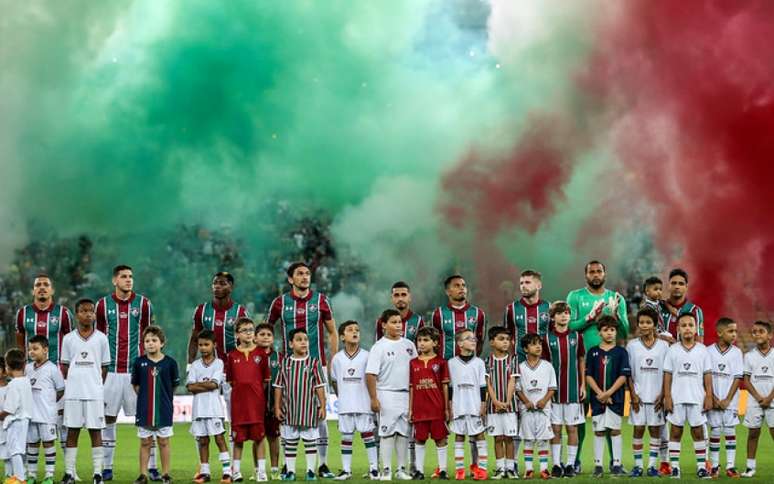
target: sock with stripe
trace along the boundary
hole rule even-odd
[[[694,447],[696,456],[697,470],[705,468],[706,456],[706,441],[702,440],[694,443]]]
[[[341,434],[341,441],[342,467],[345,472],[351,473],[352,453],[352,445],[354,434]]]
[[[32,479],[36,479],[37,475],[38,462],[39,450],[39,444],[38,443],[34,444],[27,444],[26,454],[27,472],[28,476]]]
[[[533,460],[534,444],[533,440],[528,442],[524,443],[524,448],[523,453],[524,457],[525,469],[527,471],[533,471]]]
[[[223,452],[219,452],[218,457],[220,463],[222,468],[222,474],[227,475],[231,475],[232,472],[230,455],[228,451]]]
[[[361,434],[361,435],[367,454],[369,465],[369,470],[378,469],[378,451],[374,435],[372,432],[365,432]]]
[[[477,463],[480,468],[486,471],[488,467],[488,448],[486,439],[476,441],[477,453]]]
[[[545,440],[538,442],[538,446],[539,464],[541,471],[547,470],[548,466],[549,446],[549,442]]]
[[[735,467],[736,447],[736,442],[735,427],[726,427],[724,431],[726,454],[726,468],[731,468]]]
[[[102,440],[104,452],[104,468],[110,470],[113,468],[114,456],[116,441],[116,423],[106,424],[104,429],[102,431]]]
[[[661,439],[660,443],[659,452],[660,462],[670,462],[668,450],[670,439],[668,427],[665,423],[665,425],[661,426]]]
[[[661,439],[657,438],[650,438],[649,445],[648,467],[655,467],[657,464],[659,456],[659,452],[661,443]]]
[[[719,464],[719,460],[721,435],[721,428],[716,428],[712,427],[710,431],[709,448],[709,457],[711,462],[713,466],[717,466]]]
[[[470,437],[468,437],[468,442],[470,449],[471,457],[470,459],[471,465],[478,465],[478,447],[475,440],[474,440]]]
[[[674,442],[670,440],[668,443],[669,455],[669,459],[670,465],[674,468],[678,468],[679,470],[680,464],[680,458],[681,442]]]
[[[316,468],[315,467],[318,455],[318,451],[320,447],[318,444],[320,440],[307,440],[303,440],[305,450],[306,466],[307,472],[315,472]],[[327,438],[325,447],[327,448]],[[319,464],[322,465],[322,462]]]
[[[56,448],[53,444],[51,447],[47,448],[44,447],[45,463],[45,478],[53,478],[55,470],[56,464]]]
[[[455,441],[454,449],[455,471],[460,469],[464,469],[464,454],[465,442]]]
[[[287,472],[291,472],[295,473],[296,469],[296,458],[299,439],[286,439],[284,449]],[[233,463],[234,471],[235,475],[238,471],[236,467],[237,461],[234,461]]]
[[[643,467],[643,438],[632,438],[632,447],[635,467]]]

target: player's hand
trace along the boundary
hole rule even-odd
[[[617,297],[618,296],[612,296],[608,299],[607,306],[610,310],[611,314],[615,315],[617,311],[619,305],[619,301]]]
[[[548,402],[544,399],[542,399],[538,401],[536,405],[536,408],[541,410],[544,409],[547,403]]]
[[[586,398],[586,389],[585,385],[581,385],[580,387],[579,394],[579,399],[582,403]]]
[[[663,396],[659,395],[656,399],[654,403],[654,408],[656,412],[660,411],[663,407]]]
[[[408,418],[409,423],[412,423],[413,425],[413,413],[410,409],[409,411]]]
[[[718,409],[719,408],[723,410],[726,410],[730,404],[730,401],[727,399],[722,399],[717,402]]]
[[[318,410],[318,419],[322,421],[325,421],[326,419],[326,408],[323,406],[321,406]]]
[[[278,421],[283,422],[284,420],[284,416],[282,411],[280,407],[275,407],[275,412],[274,410],[275,417]]]
[[[665,413],[672,413],[673,411],[673,403],[671,397],[664,397],[663,402],[663,406]]]
[[[631,397],[630,401],[631,409],[635,412],[639,412],[640,410],[640,401],[639,397],[635,394],[632,394]]]
[[[528,411],[531,410],[535,410],[535,404],[531,401],[528,400],[525,404],[525,406]]]
[[[602,312],[606,304],[604,300],[597,300],[594,304],[589,314],[586,319],[589,321],[595,320]]]
[[[450,422],[451,418],[451,411],[449,407],[447,406],[445,409],[445,420],[447,423]]]
[[[712,403],[712,397],[709,395],[707,395],[704,400],[703,408],[704,412],[710,411],[713,407]]]
[[[371,410],[376,413],[379,413],[380,411],[380,403],[378,399],[377,398],[373,398],[372,400],[371,398]]]
[[[482,402],[481,406],[480,407],[480,417],[483,419],[485,419],[486,415],[486,404]]]
[[[601,391],[596,393],[596,397],[598,401],[603,402],[605,401],[607,397],[607,393],[603,391]]]

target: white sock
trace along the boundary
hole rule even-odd
[[[557,443],[559,444],[551,444],[551,449],[553,465],[561,466],[561,447],[562,447],[561,443]]]
[[[16,454],[11,457],[11,459],[13,470],[13,475],[18,479],[22,481],[26,481],[26,475],[25,464],[23,454]]]
[[[150,449],[148,465],[149,470],[152,469],[157,469],[156,456],[156,445],[155,438]]]
[[[101,474],[103,467],[104,456],[104,452],[103,447],[92,447],[92,454],[93,474]]]
[[[65,473],[74,476],[77,456],[77,447],[66,447],[64,452],[65,456]]]
[[[319,437],[316,443],[318,459],[319,459],[319,465],[327,465],[328,437],[328,432],[327,421],[321,420],[318,425]]]
[[[265,473],[266,471],[266,460],[265,458],[263,459],[258,459],[258,464],[257,469],[259,473]]]
[[[655,467],[657,463],[659,453],[661,444],[661,440],[658,438],[650,438],[649,444],[649,448],[648,467]]]
[[[619,433],[619,435],[611,436],[612,445],[612,449],[613,465],[616,466],[621,466],[622,450],[622,437]]]
[[[408,439],[400,434],[396,434],[395,439],[395,446],[396,454],[397,466],[399,470],[406,470],[406,464],[408,448]]]
[[[724,435],[726,454],[726,467],[729,468],[735,467],[736,448],[737,444],[735,431],[735,427],[726,427],[724,430]]]
[[[104,468],[107,469],[112,470],[113,466],[114,456],[116,441],[116,423],[106,424],[104,429],[102,431],[102,437],[104,453]]]
[[[748,458],[746,461],[746,467],[750,469],[755,470],[756,468],[756,459],[752,459]]]
[[[424,443],[415,442],[415,466],[418,472],[424,473],[425,446]]]
[[[233,459],[232,464],[233,472],[235,475],[241,473],[241,459]],[[288,471],[294,471],[294,468],[291,468],[289,464],[288,465]]]
[[[668,426],[664,425],[659,428],[661,429],[660,434],[661,440],[660,438],[659,456],[660,462],[670,462],[668,453],[669,439],[670,441]]]
[[[496,471],[504,471],[505,469],[505,459],[503,458],[496,458]]]
[[[601,436],[593,435],[594,458],[594,462],[595,466],[602,466],[603,457],[605,444],[605,436]]]
[[[26,456],[27,474],[31,479],[35,479],[37,477],[37,473],[39,453],[39,443],[33,443],[35,444],[28,443],[26,447]]]
[[[577,445],[568,445],[567,450],[567,466],[573,466],[577,457],[578,447]]]
[[[437,447],[437,451],[438,465],[439,471],[447,471],[448,455],[448,446],[444,446],[442,447]]]
[[[515,459],[510,459],[506,458],[505,461],[505,470],[510,471],[515,471]]]
[[[709,453],[709,459],[714,467],[719,464],[720,445],[721,437],[721,428],[717,427],[718,428],[711,428],[710,432]]]
[[[514,450],[514,457],[518,457],[522,442],[522,441],[521,437],[515,437],[513,438]],[[517,460],[516,458],[515,461]]]
[[[222,473],[224,474],[231,475],[232,472],[231,467],[231,461],[229,452],[219,452],[218,457],[222,467]]]
[[[56,448],[54,443],[54,446],[47,448],[44,447],[45,465],[45,478],[53,478],[56,464]]]
[[[393,449],[395,445],[395,437],[392,436],[388,437],[382,437],[380,440],[380,448],[379,446],[382,461],[382,465],[385,472],[391,472],[392,468],[392,459]]]
[[[487,443],[486,439],[476,441],[477,455],[477,461],[471,461],[477,463],[478,467],[486,471],[488,466],[488,450]]]
[[[199,468],[199,472],[200,474],[209,475],[211,472],[209,463],[202,463],[200,462]]]

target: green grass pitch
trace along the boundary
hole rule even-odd
[[[118,425],[118,442],[114,466],[115,484],[131,483],[138,475],[138,441],[135,427],[128,425]],[[178,482],[190,482],[197,468],[197,459],[194,441],[189,432],[189,424],[176,424],[172,445],[172,478]],[[774,483],[774,443],[766,431],[762,436],[758,452],[758,470],[756,478],[743,480],[750,483]],[[684,436],[681,463],[683,471],[683,480],[696,482],[694,453],[688,435]],[[86,481],[91,474],[91,460],[87,433],[82,432],[79,444],[78,465],[78,474]],[[339,436],[335,422],[329,423],[330,433],[329,465],[335,474],[340,468]],[[367,472],[367,461],[361,440],[356,436],[353,452],[353,469],[355,477]],[[592,446],[589,440],[583,451],[584,475],[563,482],[591,483],[599,480],[590,478],[592,462]],[[743,470],[745,466],[746,452],[746,429],[739,425],[738,432],[737,468]],[[624,426],[624,464],[627,469],[632,469],[633,459],[631,451],[631,427]],[[213,442],[211,446],[211,464],[214,483],[220,480],[220,466],[217,460],[217,452]],[[435,464],[436,456],[434,446],[429,442],[426,453],[426,468],[428,477]],[[242,471],[246,477],[251,475],[253,468],[249,458],[243,460]],[[61,478],[63,457],[59,453],[57,478]],[[453,469],[453,447],[449,449],[449,469]],[[303,453],[298,458],[298,471],[304,470]],[[636,482],[655,482],[662,479],[639,478]],[[490,469],[495,463],[490,441]],[[725,453],[721,449],[721,462],[725,462]],[[523,470],[523,458],[519,468]],[[246,456],[250,454],[246,445]],[[609,476],[604,480],[612,480]]]

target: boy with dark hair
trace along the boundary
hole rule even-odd
[[[26,475],[24,463],[25,444],[33,407],[32,387],[29,380],[25,375],[26,356],[22,350],[14,348],[5,353],[6,374],[12,379],[8,384],[3,405],[0,409],[0,419],[5,438],[5,448],[6,466],[11,465],[12,471],[12,476],[6,480],[6,484],[23,484],[26,480]]]
[[[744,426],[748,428],[746,471],[741,476],[746,478],[755,476],[756,470],[756,457],[761,428],[765,423],[774,439],[774,409],[772,405],[774,398],[774,353],[770,345],[772,326],[768,321],[757,321],[753,324],[752,335],[756,347],[744,355],[744,377],[745,387],[749,393],[744,421]]]
[[[264,424],[266,437],[269,447],[271,470],[271,479],[276,480],[280,479],[279,463],[280,445],[280,423],[274,415],[274,392],[271,385],[276,379],[279,370],[283,355],[274,350],[274,334],[272,325],[265,323],[261,323],[256,326],[256,344],[266,352],[270,374],[270,382],[265,392],[267,400],[266,405],[266,412]],[[261,445],[256,453],[254,446],[254,456],[257,462],[263,460],[265,465],[265,446]]]
[[[485,362],[487,381],[488,400],[487,409],[487,428],[489,435],[494,438],[496,463],[496,469],[491,479],[499,479],[515,477],[514,437],[518,434],[518,422],[515,399],[517,379],[519,377],[517,356],[510,354],[512,344],[509,330],[502,326],[496,326],[488,329],[488,335],[491,351]]]
[[[610,435],[612,446],[612,457],[613,465],[611,473],[614,477],[625,475],[622,466],[622,439],[620,430],[624,408],[626,382],[631,373],[628,354],[624,348],[616,345],[618,322],[614,316],[604,315],[599,318],[597,325],[601,339],[600,345],[590,348],[586,358],[586,382],[591,390],[590,401],[592,412],[592,425],[594,432],[594,453],[595,467],[593,475],[596,479],[603,476],[602,461],[606,434]]]

